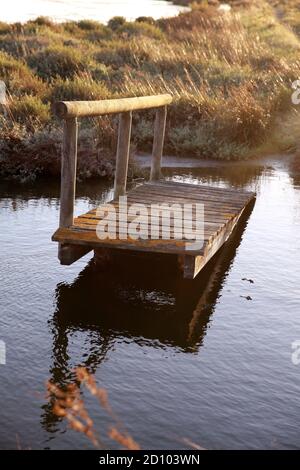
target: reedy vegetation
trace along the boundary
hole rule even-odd
[[[88,370],[82,367],[78,367],[75,371],[76,382],[71,383],[62,388],[51,382],[47,382],[47,387],[48,397],[52,406],[53,414],[59,418],[65,420],[68,424],[70,428],[77,432],[84,434],[92,443],[96,448],[103,449],[107,449],[108,443],[121,449],[130,450],[139,450],[140,447],[127,431],[123,424],[113,410],[109,402],[106,390],[97,386],[94,376],[89,373]],[[97,428],[95,423],[91,416],[87,407],[83,392],[84,390],[88,392],[90,396],[97,400],[100,408],[109,419],[111,423],[108,429]]]
[[[141,18],[134,22],[127,22],[121,17],[113,18],[107,26],[93,21],[70,22],[55,24],[43,17],[23,24],[0,24],[0,78],[6,82],[9,94],[9,104],[1,118],[0,137],[0,175],[25,179],[59,173],[59,150],[61,138],[61,124],[50,115],[50,104],[56,100],[95,99],[135,96],[169,92],[174,96],[174,103],[169,110],[165,152],[174,154],[208,158],[232,159],[245,158],[272,151],[293,151],[297,150],[299,109],[291,103],[291,83],[300,77],[299,49],[300,13],[295,1],[285,2],[280,11],[275,0],[268,2],[233,2],[232,13],[222,14],[213,6],[198,4],[193,6],[193,11],[174,18],[156,21],[149,18]],[[81,120],[80,154],[81,177],[113,175],[112,165],[102,158],[114,154],[116,142],[116,118]],[[133,145],[141,150],[149,150],[152,142],[153,112],[134,114]]]

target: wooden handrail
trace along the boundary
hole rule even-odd
[[[52,108],[53,111],[56,116],[63,119],[68,119],[78,117],[94,117],[104,115],[112,114],[156,108],[166,106],[172,102],[172,96],[168,94],[159,95],[140,97],[95,101],[61,101],[54,104]]]
[[[60,222],[60,228],[67,228],[73,225],[74,217],[74,208],[76,184],[77,149],[78,127],[77,117],[89,117],[119,113],[119,129],[118,144],[116,162],[115,188],[115,198],[125,194],[126,188],[132,120],[132,111],[155,108],[156,112],[151,172],[150,176],[151,180],[158,180],[161,176],[161,161],[162,157],[166,123],[167,111],[167,105],[172,102],[172,95],[165,94],[152,96],[96,101],[62,101],[54,104],[53,109],[54,113],[64,120],[64,130],[62,154],[61,189]],[[67,247],[60,246],[60,252],[67,250]]]

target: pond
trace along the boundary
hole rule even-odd
[[[89,255],[70,267],[60,267],[57,258],[57,246],[49,240],[57,227],[59,212],[59,184],[39,182],[31,186],[0,185],[1,254],[0,275],[0,340],[6,344],[6,365],[0,365],[1,409],[0,447],[4,449],[29,448],[71,449],[92,447],[86,437],[71,430],[52,414],[49,401],[45,394],[45,381],[52,380],[61,385],[74,380],[73,369],[84,364],[94,373],[98,384],[107,390],[111,406],[143,449],[171,449],[188,448],[191,442],[207,449],[300,448],[299,426],[300,410],[300,366],[292,362],[292,343],[300,338],[300,166],[293,158],[284,157],[256,162],[202,164],[201,168],[164,169],[167,178],[257,191],[257,200],[230,240],[195,281],[182,281],[171,260],[123,262],[117,272],[100,271]],[[111,197],[110,183],[89,182],[78,186],[75,212],[80,213]],[[105,429],[109,421],[104,411],[92,400],[87,404],[99,430]]]
[[[157,0],[119,0],[59,0],[30,0],[25,2],[22,0],[10,0],[1,12],[1,21],[6,22],[24,22],[35,18],[39,16],[46,16],[58,22],[69,20],[77,21],[84,19],[91,19],[106,23],[112,16],[124,16],[129,20],[133,20],[140,16],[150,16],[156,19],[163,17],[174,16],[182,11],[187,11],[188,8],[176,5],[169,1]]]

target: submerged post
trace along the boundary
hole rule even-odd
[[[116,199],[120,196],[125,194],[126,190],[129,157],[130,145],[131,130],[132,122],[132,111],[120,114],[119,128],[118,139],[118,144],[116,160],[116,171],[115,175],[114,196]]]
[[[152,159],[151,171],[150,178],[152,182],[161,178],[161,161],[163,152],[163,148],[165,135],[166,122],[167,112],[167,106],[158,109],[156,113],[154,133],[154,137]]]
[[[61,194],[60,217],[60,228],[67,228],[73,225],[74,217],[74,208],[76,184],[77,151],[77,147],[78,127],[77,118],[72,118],[64,120],[62,157],[61,176]]]

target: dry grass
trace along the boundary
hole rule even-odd
[[[53,402],[53,413],[58,417],[67,421],[71,429],[83,434],[98,448],[106,448],[103,442],[107,436],[111,442],[123,449],[130,450],[139,450],[140,447],[124,428],[118,417],[116,416],[109,403],[107,393],[104,389],[98,387],[93,376],[84,368],[78,367],[75,372],[76,374],[77,384],[69,384],[63,389],[50,382],[47,385],[49,397]],[[106,430],[102,430],[103,439],[100,435],[100,431],[95,426],[94,420],[92,419],[86,406],[82,394],[82,387],[86,389],[92,397],[98,401],[100,407],[108,416],[113,424]]]
[[[0,78],[5,80],[11,97],[6,119],[7,134],[2,128],[2,139],[10,141],[9,148],[13,148],[10,135],[22,128],[20,140],[24,138],[23,128],[33,137],[58,126],[49,113],[50,102],[61,99],[98,99],[168,92],[174,96],[174,105],[170,107],[165,150],[170,153],[225,159],[247,158],[268,147],[270,151],[279,151],[283,148],[295,149],[297,140],[297,125],[289,125],[289,133],[281,133],[280,146],[277,137],[283,119],[291,124],[299,121],[297,110],[291,105],[291,83],[300,76],[300,42],[295,25],[298,20],[298,7],[296,1],[280,2],[282,10],[278,11],[275,0],[255,2],[232,1],[232,13],[222,15],[211,2],[198,2],[193,11],[171,19],[155,21],[146,17],[130,24],[120,17],[113,18],[107,27],[93,21],[69,22],[57,25],[42,17],[22,25],[0,24]],[[141,150],[151,149],[153,112],[135,116],[133,143]],[[113,153],[116,127],[114,121],[108,121],[101,131],[102,144],[96,143],[106,154]],[[84,130],[99,130],[99,120],[83,123]],[[10,158],[9,153],[0,157],[2,161]],[[0,169],[2,176],[11,175]]]

